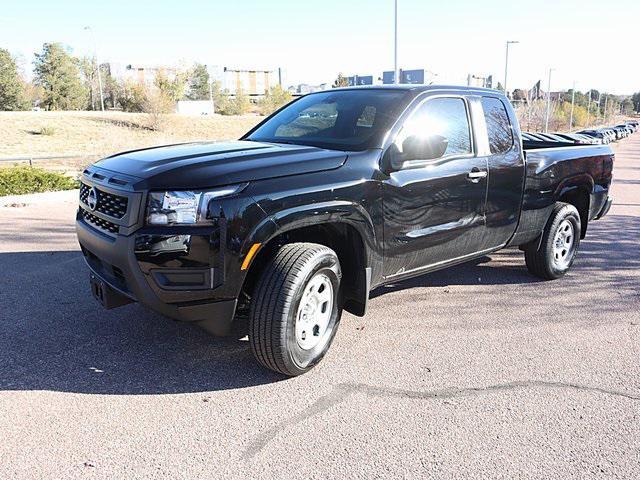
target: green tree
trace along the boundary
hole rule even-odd
[[[83,84],[89,95],[88,108],[91,110],[100,110],[100,96],[95,59],[94,58],[85,56],[78,60],[78,64],[83,80]]]
[[[156,75],[154,82],[155,85],[160,91],[164,95],[171,101],[176,102],[184,97],[184,93],[186,85],[186,74],[177,73],[170,79],[164,70],[159,70]]]
[[[210,91],[209,88],[210,77],[208,72],[206,66],[198,63],[196,63],[190,73],[188,83],[188,89],[187,98],[190,100],[208,100]]]
[[[212,95],[214,103],[214,108],[215,112],[223,113],[228,107],[229,101],[228,93],[221,90],[220,86],[220,82],[214,80],[211,85],[212,91]]]
[[[242,115],[248,113],[251,107],[249,96],[245,93],[241,87],[239,87],[236,92],[235,96],[231,98],[227,96],[222,105],[216,104],[216,110],[223,115]]]
[[[279,84],[270,88],[263,99],[259,103],[260,110],[263,115],[268,115],[288,103],[292,100],[292,95],[287,91],[283,89]]]
[[[123,111],[130,112],[142,112],[145,106],[146,94],[144,85],[140,83],[131,80],[127,80],[119,84],[118,87],[117,101]]]
[[[24,85],[19,75],[15,61],[8,51],[0,48],[0,110],[12,111],[19,110],[23,110],[28,109],[29,105],[26,99],[24,89]]]
[[[106,63],[102,63],[100,67],[104,92],[105,108],[110,107],[115,108],[118,102],[118,96],[120,92],[119,85],[118,81],[111,75],[111,69],[110,64]]]
[[[349,82],[347,77],[346,77],[340,72],[337,77],[332,86],[334,88],[345,87],[349,86]]]
[[[78,110],[86,107],[88,97],[86,88],[82,84],[77,60],[59,43],[44,43],[41,54],[35,54],[34,66],[35,84],[43,88],[43,106],[48,110]]]
[[[637,92],[633,94],[631,98],[634,106],[634,111],[636,112],[640,112],[640,92]]]

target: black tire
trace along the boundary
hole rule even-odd
[[[264,270],[254,292],[250,307],[249,318],[249,339],[251,350],[257,361],[265,367],[288,376],[297,376],[310,370],[323,358],[333,340],[338,327],[342,312],[342,296],[340,291],[341,273],[340,264],[336,253],[326,246],[310,243],[294,243],[282,246]],[[300,335],[296,328],[296,323],[302,312],[297,311],[310,280],[318,281],[325,282],[318,287],[319,291],[327,289],[329,297],[333,298],[330,309],[326,304],[321,305],[331,310],[331,314],[324,317],[328,323],[323,333],[313,340],[319,342],[314,347],[302,348]]]
[[[530,273],[543,279],[550,280],[556,279],[564,275],[572,267],[580,242],[581,223],[579,213],[573,205],[561,202],[557,202],[554,207],[545,227],[539,249],[531,248],[525,250],[525,259],[527,267]],[[560,262],[557,257],[558,253],[554,248],[556,237],[560,228],[567,228],[565,221],[571,224],[573,229],[573,234],[567,247],[567,254]]]

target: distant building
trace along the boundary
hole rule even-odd
[[[270,88],[278,84],[279,80],[277,71],[262,69],[246,69],[208,65],[207,67],[211,80],[219,82],[221,90],[233,96],[240,89],[246,94],[253,97],[260,97],[265,95]],[[110,65],[111,75],[118,80],[131,81],[147,84],[153,84],[160,70],[171,80],[178,74],[186,72],[188,67],[164,66],[158,65],[130,64],[126,65],[114,63]]]
[[[228,67],[210,66],[208,70],[212,80],[219,82],[222,91],[226,91],[233,96],[241,89],[246,94],[253,97],[262,97],[274,86],[278,84],[279,80],[276,72],[272,70],[260,69],[245,69]]]
[[[113,77],[120,80],[138,82],[136,83],[153,84],[159,72],[162,71],[170,80],[183,70],[176,67],[168,66],[133,64],[124,65],[116,63],[110,63],[110,72]]]
[[[293,95],[303,95],[314,92],[326,90],[331,88],[331,85],[327,83],[323,83],[318,85],[299,84],[296,86],[291,86],[287,88],[287,91]]]

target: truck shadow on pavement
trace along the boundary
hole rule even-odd
[[[253,359],[247,342],[233,338],[214,338],[194,326],[178,323],[155,314],[136,304],[109,311],[103,310],[90,296],[87,271],[80,252],[53,251],[21,253],[0,253],[0,390],[41,390],[101,394],[156,394],[202,392],[239,388],[280,381],[283,377],[262,368]],[[640,218],[618,215],[590,225],[590,234],[582,245],[574,274],[561,281],[566,292],[588,288],[603,288],[621,293],[620,302],[637,301],[638,273],[640,269],[640,255],[637,250],[640,233]],[[507,250],[475,262],[430,274],[373,292],[372,298],[386,291],[445,285],[479,285],[490,293],[476,301],[491,302],[492,294],[502,294],[497,289],[506,284],[530,284],[532,300],[548,295],[548,286],[527,274],[521,251]]]

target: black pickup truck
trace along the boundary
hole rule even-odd
[[[336,332],[343,309],[357,316],[365,315],[370,291],[375,287],[454,265],[511,246],[522,249],[529,272],[545,279],[557,279],[569,270],[590,222],[607,214],[614,156],[609,146],[524,142],[510,101],[493,89],[409,85],[336,89],[302,96],[265,119],[237,142],[179,144],[126,152],[100,160],[83,172],[76,226],[78,238],[88,265],[93,295],[108,309],[135,301],[173,319],[192,322],[219,336],[230,333],[235,318],[248,322],[249,345],[257,360],[266,367],[286,375],[304,374],[322,359]]]

